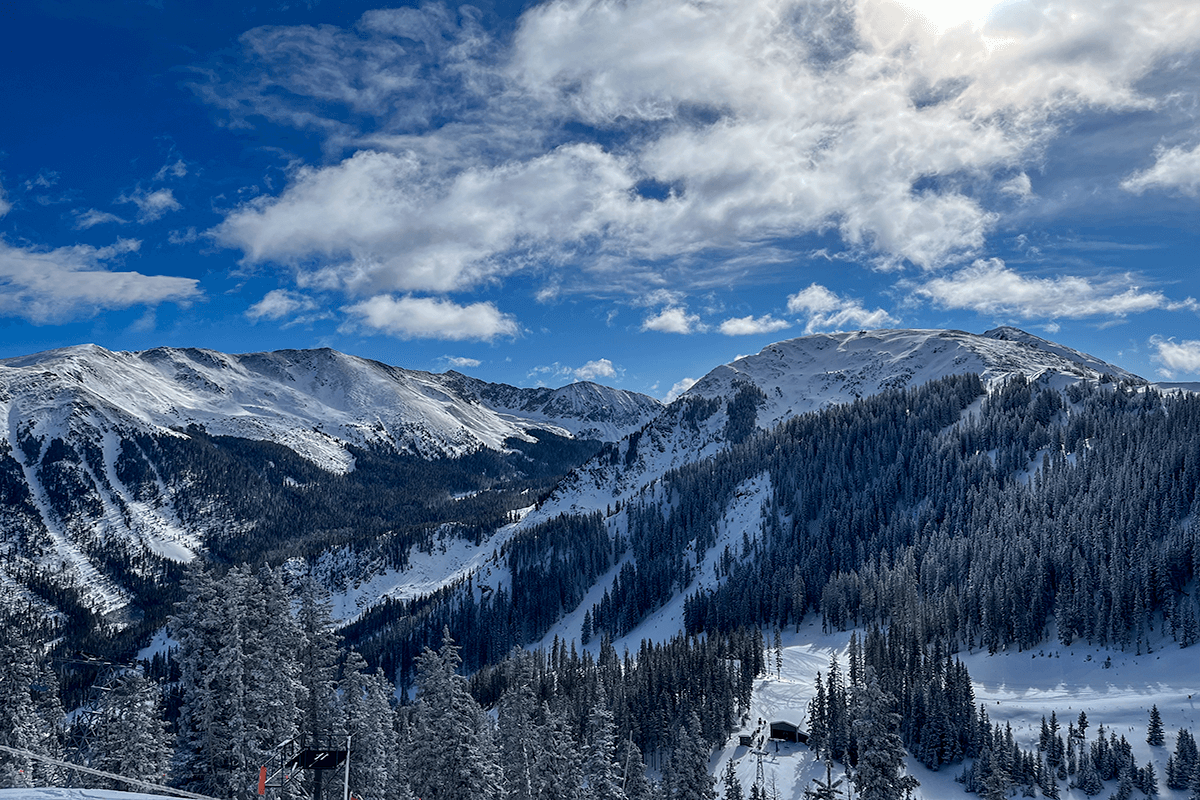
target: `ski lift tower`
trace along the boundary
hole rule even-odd
[[[272,774],[268,766],[260,766],[257,795],[265,797],[268,789],[279,789],[279,800],[286,800],[287,795],[284,790],[293,783],[301,770],[312,772],[312,800],[322,800],[323,780],[326,771],[344,767],[342,800],[349,800],[349,777],[351,736],[347,736],[344,749],[312,746],[292,738],[276,747],[270,760],[278,765]]]

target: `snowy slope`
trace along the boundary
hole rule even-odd
[[[581,398],[575,403],[542,402],[523,416],[522,407],[551,390],[526,390],[474,381],[472,385],[504,394],[510,401],[497,408],[487,403],[487,390],[465,395],[455,391],[466,378],[456,373],[441,375],[407,370],[325,349],[230,355],[207,350],[161,348],[140,352],[110,352],[94,345],[86,345],[0,361],[0,410],[10,422],[0,437],[13,443],[30,433],[39,438],[59,436],[71,428],[72,418],[87,414],[103,420],[109,428],[133,427],[160,433],[196,424],[211,434],[278,442],[331,471],[352,470],[354,461],[343,445],[381,445],[427,457],[460,455],[484,447],[500,450],[508,437],[528,438],[529,429],[542,426],[564,435],[604,433],[614,439],[645,422],[660,404],[646,396],[588,384],[585,389],[564,388],[556,391]]]
[[[794,416],[834,406],[889,390],[917,386],[948,375],[976,373],[990,386],[1018,374],[1063,385],[1081,380],[1128,380],[1144,384],[1144,379],[1099,359],[1006,326],[979,335],[953,330],[881,330],[812,335],[779,342],[710,371],[645,428],[620,442],[617,463],[603,463],[603,455],[572,474],[543,510],[545,515],[598,508],[630,497],[668,471],[716,453],[727,446],[728,406],[747,386],[762,392],[753,425],[767,430]]]
[[[0,551],[11,554],[0,573],[44,568],[80,590],[88,606],[105,614],[127,605],[129,594],[98,566],[97,556],[121,549],[135,572],[142,552],[181,562],[194,558],[209,530],[231,532],[254,522],[226,519],[206,492],[203,467],[164,465],[146,439],[184,440],[193,425],[208,434],[281,444],[332,475],[351,473],[356,464],[349,446],[426,458],[451,458],[487,449],[504,452],[506,440],[535,441],[534,430],[544,429],[561,436],[617,438],[645,423],[662,405],[651,397],[592,384],[550,389],[524,389],[486,383],[455,373],[440,375],[404,369],[323,349],[230,355],[208,350],[159,348],[140,352],[111,352],[94,345],[83,345],[0,361],[0,483],[10,500],[0,506]],[[0,603],[18,602],[25,594],[20,584],[0,574]],[[180,497],[195,511],[187,523],[178,515]]]
[[[1133,374],[1095,358],[1012,328],[1000,328],[978,335],[952,330],[884,330],[807,336],[770,345],[758,353],[715,368],[686,392],[691,396],[729,398],[740,384],[752,384],[763,391],[767,398],[758,415],[758,427],[769,428],[797,414],[847,402],[886,390],[916,386],[951,374],[978,373],[988,385],[1019,373],[1034,379],[1054,373],[1079,379],[1099,380],[1105,373],[1119,380],[1145,381]]]

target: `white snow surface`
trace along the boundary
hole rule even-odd
[[[768,396],[759,412],[758,427],[770,428],[795,415],[845,403],[890,389],[912,387],[954,374],[978,373],[989,387],[1020,373],[1033,380],[1055,374],[1096,381],[1106,373],[1120,380],[1144,381],[1136,375],[1092,357],[1013,328],[998,328],[980,335],[954,330],[880,330],[813,335],[771,344],[758,353],[716,368],[691,387],[684,395],[727,398],[735,395],[739,384],[753,384]]]

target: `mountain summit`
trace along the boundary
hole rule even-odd
[[[1147,383],[1141,377],[1089,355],[1010,327],[1000,327],[979,335],[957,330],[878,330],[810,335],[770,344],[758,352],[712,369],[644,429],[632,433],[618,444],[615,457],[602,455],[570,476],[560,488],[547,512],[562,508],[602,507],[616,498],[628,497],[668,471],[711,455],[756,428],[769,429],[797,415],[850,402],[889,390],[916,386],[950,375],[975,373],[990,387],[1017,375],[1061,385],[1082,381]]]

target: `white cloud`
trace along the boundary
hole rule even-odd
[[[696,332],[702,332],[704,328],[698,315],[689,315],[683,307],[666,307],[658,314],[645,319],[641,327],[642,332],[651,330],[668,333],[689,334]]]
[[[788,298],[788,312],[807,316],[805,332],[812,333],[817,331],[861,329],[875,329],[894,324],[898,321],[883,309],[868,310],[856,299],[843,297],[820,285],[815,283]]]
[[[296,317],[301,314],[316,310],[319,306],[312,298],[301,294],[283,289],[277,289],[269,292],[257,303],[253,305],[245,312],[245,316],[254,323],[262,319],[277,320]]]
[[[940,307],[952,309],[969,309],[983,314],[1045,319],[1099,317],[1122,317],[1155,309],[1172,310],[1197,310],[1200,306],[1193,298],[1173,302],[1160,292],[1143,290],[1129,274],[1101,280],[1094,280],[1079,276],[1064,275],[1048,278],[1023,276],[1010,269],[999,259],[981,260],[947,277],[933,279],[916,289],[914,294],[927,298]]]
[[[516,336],[519,331],[514,319],[502,313],[490,302],[475,303],[463,306],[448,300],[425,297],[378,295],[367,300],[342,308],[346,313],[356,318],[361,325],[378,332],[404,339],[427,338],[457,341],[468,340],[492,340],[499,336]]]
[[[284,194],[238,208],[214,231],[219,242],[243,249],[250,263],[272,260],[299,264],[318,254],[330,263],[309,280],[355,293],[386,291],[446,291],[470,288],[487,278],[521,268],[532,251],[547,255],[601,233],[604,225],[617,222],[633,179],[626,175],[618,159],[593,144],[561,147],[533,160],[491,168],[472,168],[453,175],[438,174],[447,165],[422,162],[413,155],[363,151],[331,168],[301,170]]]
[[[188,172],[187,167],[182,159],[177,159],[175,162],[166,164],[155,174],[154,180],[161,181],[169,177],[180,178],[186,176]]]
[[[1033,200],[1035,196],[1032,189],[1032,183],[1030,177],[1024,172],[1023,172],[1004,183],[1000,187],[1000,192],[1014,197],[1023,202],[1027,202]]]
[[[480,366],[482,362],[477,359],[465,357],[444,356],[448,364],[455,368],[474,368]]]
[[[112,246],[97,248],[85,245],[78,245],[46,251],[15,247],[0,240],[0,316],[19,317],[38,324],[54,323],[91,317],[102,310],[123,309],[144,305],[152,306],[166,301],[184,304],[201,297],[197,279],[169,276],[149,276],[136,272],[110,270],[106,265],[138,250],[141,242],[122,238]]]
[[[584,381],[594,381],[600,377],[613,378],[617,376],[617,372],[612,362],[606,358],[590,361],[573,371],[574,376],[579,380]]]
[[[662,399],[663,403],[668,404],[672,402],[689,389],[696,384],[697,380],[686,377],[675,383]]]
[[[790,327],[791,323],[785,320],[774,319],[769,315],[757,318],[751,315],[740,318],[730,318],[721,323],[718,330],[723,334],[732,336],[741,335],[749,335],[776,332]]]
[[[1200,341],[1194,340],[1185,340],[1177,342],[1172,338],[1166,338],[1155,336],[1150,339],[1151,346],[1155,348],[1156,352],[1152,357],[1164,365],[1164,369],[1159,371],[1162,376],[1169,379],[1174,378],[1177,371],[1193,374],[1200,373]]]
[[[143,223],[151,222],[159,219],[169,212],[181,210],[182,206],[175,198],[171,189],[159,189],[148,193],[140,188],[131,194],[124,194],[117,198],[118,203],[132,203],[138,207],[138,222]]]
[[[4,217],[12,208],[11,202],[7,200],[7,195],[2,185],[0,185],[0,218]]]
[[[110,212],[106,212],[95,209],[89,209],[86,211],[76,212],[76,221],[74,227],[77,229],[89,229],[97,225],[111,223],[124,224],[128,221]]]
[[[1175,189],[1192,197],[1200,193],[1200,145],[1189,150],[1179,147],[1157,150],[1156,155],[1156,163],[1151,167],[1143,171],[1135,173],[1122,182],[1122,188],[1139,195],[1150,189]]]
[[[1156,111],[1162,104],[1143,80],[1174,56],[1191,54],[1200,38],[1200,6],[1169,0],[1021,0],[1001,5],[983,26],[937,29],[888,0],[641,0],[559,0],[526,10],[511,41],[492,38],[471,14],[437,6],[370,12],[353,27],[261,27],[242,36],[243,63],[199,73],[194,89],[243,125],[259,117],[324,135],[330,165],[298,170],[284,191],[232,209],[214,234],[252,263],[278,262],[296,270],[300,284],[354,294],[459,291],[521,271],[554,274],[542,298],[601,287],[633,294],[666,286],[690,292],[772,262],[780,244],[805,234],[837,231],[848,248],[878,264],[941,270],[977,255],[999,219],[988,198],[1033,199],[1028,175],[1075,112]],[[622,146],[605,150],[579,130],[612,131]]]

